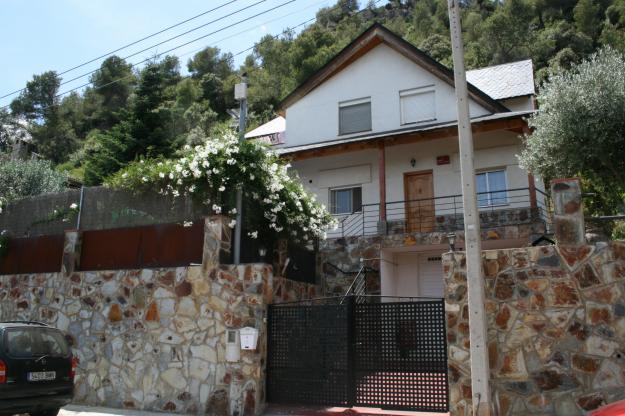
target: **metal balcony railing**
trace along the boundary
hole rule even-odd
[[[361,210],[347,214],[336,215],[337,227],[327,232],[327,238],[334,238],[356,236],[366,236],[420,232],[450,232],[464,229],[464,224],[462,194],[405,201],[386,202],[386,219],[382,222],[379,203],[363,204]],[[481,228],[493,228],[499,226],[544,223],[547,230],[550,225],[550,201],[548,195],[535,188],[535,197],[530,188],[514,188],[493,192],[481,192],[477,194]]]

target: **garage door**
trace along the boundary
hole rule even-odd
[[[420,296],[440,298],[444,297],[444,281],[440,254],[419,254],[419,286]]]

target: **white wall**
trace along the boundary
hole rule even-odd
[[[376,47],[286,109],[286,146],[294,146],[338,139],[338,103],[345,101],[367,97],[371,97],[372,133],[387,131],[407,127],[401,125],[399,91],[432,85],[435,87],[436,121],[422,123],[427,124],[456,120],[456,102],[453,87],[382,43]],[[471,100],[470,109],[472,118],[490,113],[485,109]],[[357,133],[353,135],[344,135],[340,138],[363,134]]]
[[[460,170],[456,137],[446,138],[402,145],[390,146],[386,148],[386,197],[387,203],[398,201],[396,208],[403,209],[404,193],[403,173],[407,172],[433,170],[434,197],[457,195],[461,194]],[[378,149],[370,149],[292,162],[293,168],[297,170],[306,188],[317,195],[320,202],[328,206],[329,188],[361,184],[363,204],[379,203]],[[516,155],[521,151],[521,144],[516,133],[503,131],[474,135],[476,170],[495,168],[504,168],[506,172],[508,189],[528,187],[528,173],[519,167]],[[436,165],[436,157],[449,154],[451,163],[447,165]],[[502,208],[529,205],[527,201],[514,201],[513,194],[510,194],[511,204]],[[358,182],[364,176],[363,171],[370,172],[370,181]],[[537,177],[537,188],[543,190],[541,182]],[[410,160],[415,158],[415,166],[411,167]],[[438,215],[450,213],[438,211]],[[523,191],[526,196],[528,191]]]
[[[533,100],[533,96],[524,96],[522,97],[516,97],[508,99],[503,100],[499,101],[511,111],[528,111],[534,109]]]
[[[380,266],[381,292],[381,296],[414,297],[443,297],[443,281],[442,264],[439,260],[429,266],[435,266],[434,276],[423,276],[430,271],[422,270],[425,268],[424,264],[429,257],[440,257],[442,252],[429,252],[411,251],[395,252],[388,250],[382,250]],[[398,299],[385,299],[390,302]],[[438,273],[437,266],[440,266],[440,273]]]

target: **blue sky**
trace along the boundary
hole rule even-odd
[[[2,20],[0,27],[0,56],[4,59],[0,68],[0,96],[24,87],[33,75],[49,70],[63,71],[169,26],[230,1],[225,0],[0,0],[0,16]],[[186,70],[186,62],[194,52],[207,46],[218,46],[221,50],[236,53],[251,46],[265,34],[275,34],[314,17],[317,10],[335,3],[335,0],[296,0],[291,3],[172,52],[181,57],[181,69]],[[286,2],[287,0],[265,0],[264,2],[129,59],[128,62],[137,62],[154,55]],[[124,57],[198,26],[255,3],[260,0],[236,0],[234,3],[117,53]],[[99,67],[98,61],[64,75],[66,80],[83,74]],[[61,92],[89,81],[88,76],[61,87]],[[12,96],[0,100],[0,106],[10,103]],[[234,61],[237,65],[242,62],[246,54],[242,54]]]

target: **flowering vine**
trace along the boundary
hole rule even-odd
[[[189,196],[205,205],[212,213],[230,216],[229,226],[234,228],[236,224],[235,198],[237,190],[242,189],[246,208],[245,217],[249,237],[257,238],[261,235],[275,234],[306,242],[325,235],[325,229],[332,224],[333,219],[324,206],[315,201],[315,196],[305,190],[295,173],[287,171],[290,166],[264,144],[251,141],[239,142],[235,134],[228,132],[193,148],[186,146],[178,159],[140,160],[131,164],[111,177],[105,185],[112,187],[128,189],[139,192],[157,191],[161,194],[176,197]]]

